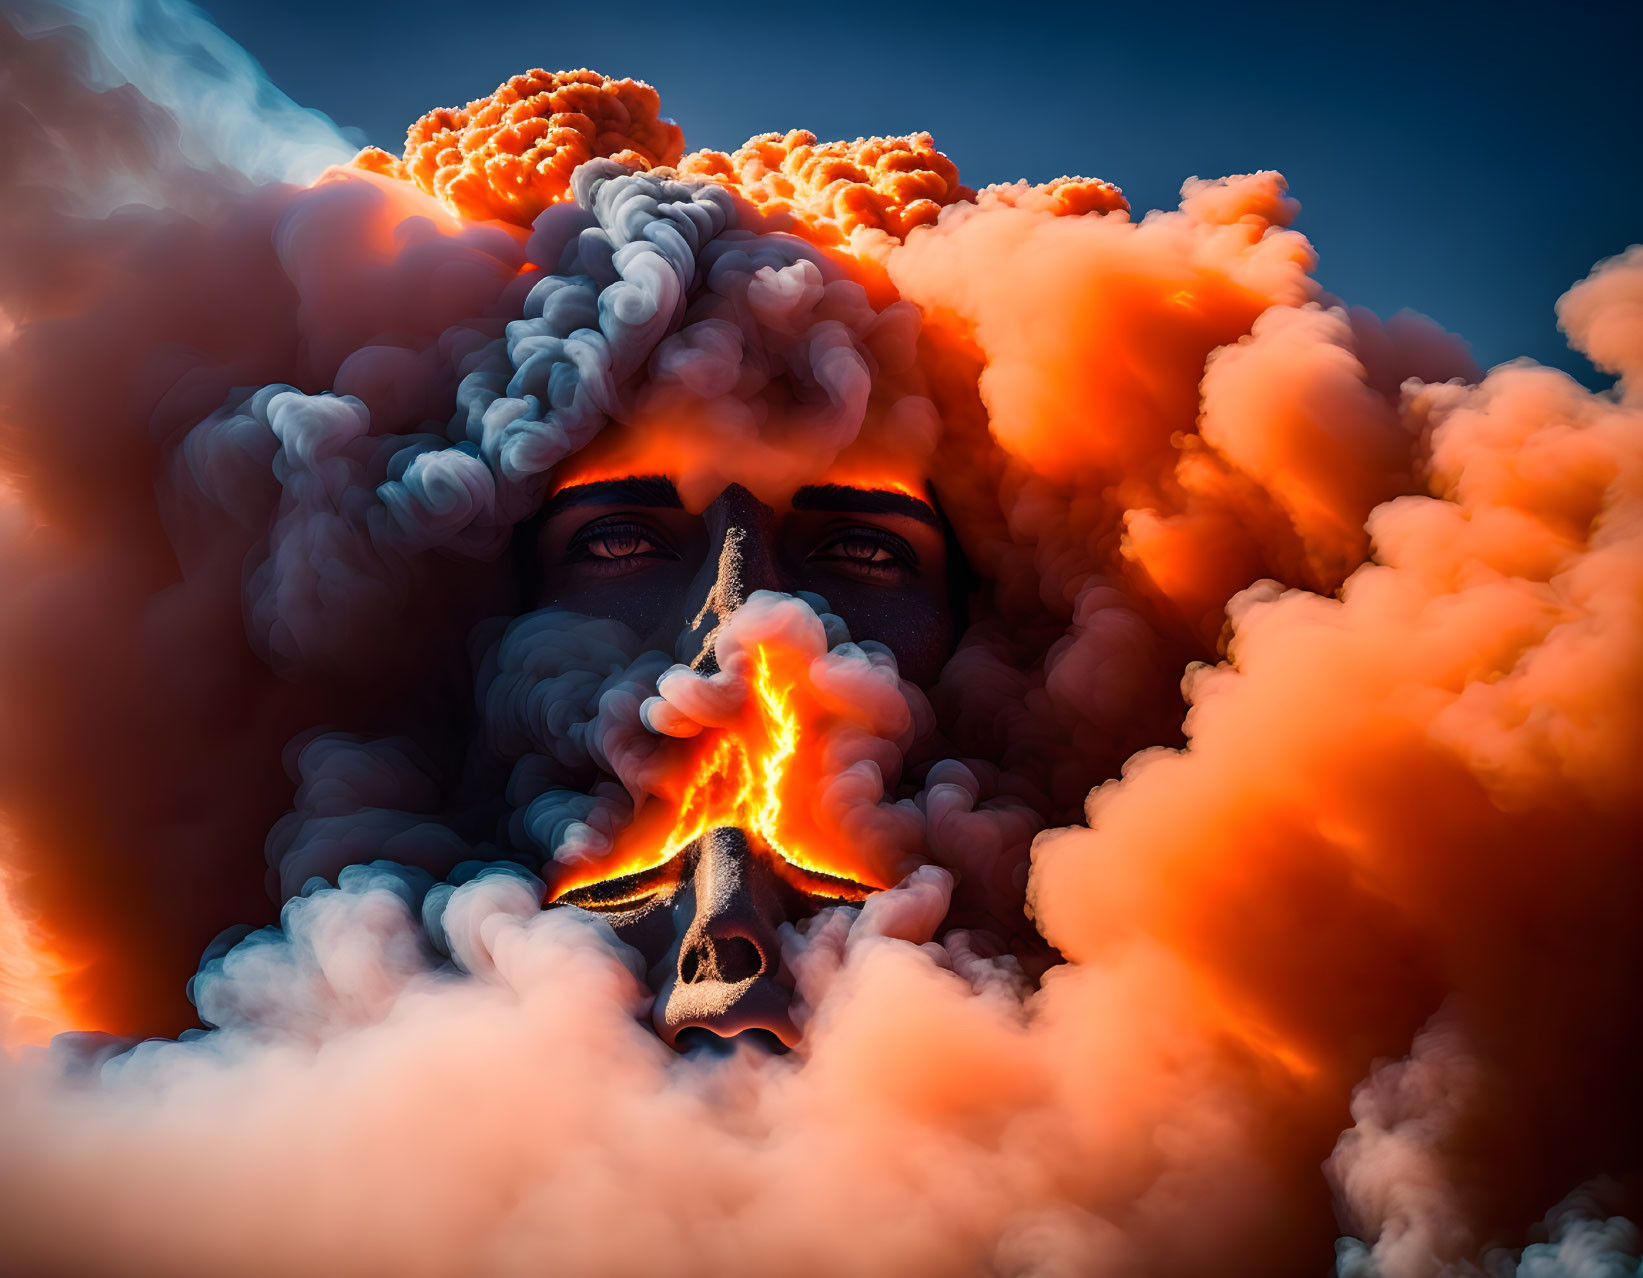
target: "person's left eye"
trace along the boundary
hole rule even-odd
[[[606,559],[618,559],[632,557],[654,551],[656,547],[649,539],[635,531],[619,531],[588,539],[584,544],[591,556]]]
[[[916,570],[918,557],[904,539],[883,529],[864,525],[841,530],[817,547],[809,557],[809,562],[822,564],[852,574],[876,579],[890,577]]]
[[[862,537],[840,539],[836,544],[836,553],[844,558],[855,562],[870,563],[885,563],[893,561],[895,557],[889,551],[872,540]]]

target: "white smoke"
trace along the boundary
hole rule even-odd
[[[307,184],[330,166],[347,162],[365,141],[339,130],[321,111],[300,107],[272,84],[256,61],[187,0],[14,0],[6,6],[21,33],[33,37],[64,26],[79,27],[89,38],[89,85],[103,90],[127,83],[179,123],[182,154],[197,167],[227,166],[255,183],[280,182]]]

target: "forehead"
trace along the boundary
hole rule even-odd
[[[930,498],[904,486],[875,486],[869,481],[862,486],[825,483],[801,487],[792,495],[791,505],[794,510],[896,516],[913,520],[938,530],[945,527]],[[550,520],[565,510],[587,506],[614,506],[685,509],[673,481],[662,475],[629,476],[593,478],[559,487],[544,504],[542,518]]]
[[[929,451],[920,440],[867,431],[841,450],[829,446],[828,441],[798,431],[787,437],[765,431],[749,434],[676,420],[611,424],[591,445],[556,467],[549,488],[550,496],[571,489],[647,475],[668,480],[680,507],[698,513],[729,485],[740,484],[768,505],[825,508],[828,492],[859,490],[897,495],[923,505],[928,501]]]

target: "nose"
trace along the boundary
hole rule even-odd
[[[704,674],[717,672],[714,644],[722,625],[750,594],[761,589],[780,590],[785,588],[775,553],[775,512],[741,485],[731,485],[703,512],[708,534],[708,551],[701,570],[691,587],[686,619],[675,658]]]
[[[686,1031],[705,1031],[722,1039],[757,1030],[790,1046],[798,1037],[790,1015],[791,993],[778,978],[779,952],[777,928],[786,916],[781,883],[774,869],[752,850],[743,831],[729,826],[704,833],[695,850],[688,888],[677,905],[680,932],[675,968],[657,999],[653,1021],[662,1038],[677,1046]]]

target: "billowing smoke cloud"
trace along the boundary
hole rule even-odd
[[[530,75],[415,126],[405,153],[324,172],[193,142],[197,107],[143,86],[154,55],[38,19],[4,28],[5,144],[22,159],[0,223],[15,269],[0,273],[0,810],[6,826],[0,1042],[63,1026],[140,1036],[204,1022],[171,1041],[80,1034],[0,1056],[0,1248],[16,1273],[1150,1274],[1615,1275],[1637,1272],[1643,1108],[1637,1097],[1643,606],[1643,250],[1603,263],[1559,304],[1570,341],[1620,380],[1604,394],[1527,363],[1477,371],[1460,342],[1412,316],[1383,323],[1322,293],[1281,177],[1188,182],[1179,209],[1133,218],[1114,187],[1083,178],[970,192],[927,136],[825,145],[798,133],[690,156],[649,88],[586,73]],[[553,482],[621,470],[634,430],[663,422],[687,503],[723,487],[727,457],[774,488],[911,461],[926,470],[980,583],[952,659],[923,690],[815,596],[756,595],[722,622],[714,668],[691,671],[626,628],[531,599],[510,548]],[[788,671],[818,843],[852,848],[872,893],[781,929],[800,1040],[788,1055],[675,1053],[656,1035],[645,963],[594,913],[542,903],[625,849],[701,752],[756,727],[761,669]]]
[[[8,6],[14,32],[33,40],[47,35],[73,44],[81,57],[84,87],[129,98],[125,85],[162,111],[185,159],[195,167],[223,166],[257,182],[309,182],[331,165],[346,162],[357,148],[321,112],[297,106],[271,83],[250,56],[185,0],[21,0]],[[51,60],[22,59],[44,70]]]

